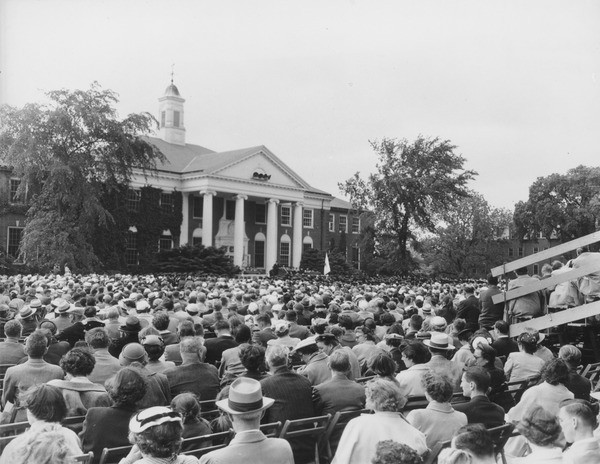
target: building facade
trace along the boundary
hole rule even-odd
[[[310,185],[265,146],[259,146],[224,152],[218,152],[186,142],[184,99],[172,82],[159,100],[159,137],[146,137],[167,157],[150,175],[139,172],[134,175],[126,199],[127,206],[134,211],[141,198],[141,189],[149,186],[160,190],[160,207],[174,208],[174,192],[181,194],[182,223],[179,231],[164,230],[157,245],[157,251],[188,244],[225,247],[235,264],[243,268],[254,268],[270,270],[276,262],[281,266],[299,268],[303,251],[309,248],[324,250],[335,248],[345,253],[347,260],[360,267],[359,235],[361,231],[360,216],[348,203]],[[7,252],[14,256],[18,256],[18,246],[25,216],[13,207],[17,213],[4,212],[0,218],[0,243],[5,243]],[[20,199],[15,196],[18,179],[12,177],[7,167],[0,174],[0,193],[8,206],[20,204]],[[133,225],[128,232],[126,258],[128,265],[136,265],[140,251],[137,247],[136,229]]]

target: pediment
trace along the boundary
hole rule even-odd
[[[306,189],[309,185],[286,166],[273,156],[261,150],[255,153],[238,160],[211,173],[220,177],[239,179],[267,184],[272,184],[289,187]],[[271,176],[267,179],[266,180],[266,176]]]

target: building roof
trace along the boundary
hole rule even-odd
[[[157,170],[181,173],[185,168],[197,158],[207,154],[215,153],[214,151],[199,145],[190,144],[182,145],[177,145],[168,143],[157,137],[152,137],[144,136],[143,139],[156,146],[166,157],[167,161],[163,163],[158,163]]]
[[[345,209],[349,210],[354,209],[351,203],[345,200],[334,197],[330,204],[331,208]]]
[[[172,83],[166,88],[164,96],[175,96],[180,97],[180,94],[178,88]]]

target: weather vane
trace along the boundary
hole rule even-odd
[[[171,84],[173,84],[174,70],[174,63],[172,64],[171,79]]]

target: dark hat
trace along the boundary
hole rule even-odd
[[[123,332],[139,332],[142,328],[140,322],[138,318],[134,316],[129,316],[126,320],[124,326],[120,326],[119,330]]]
[[[315,341],[318,342],[326,342],[337,341],[337,338],[334,334],[330,333],[325,333],[323,334],[317,335]]]

